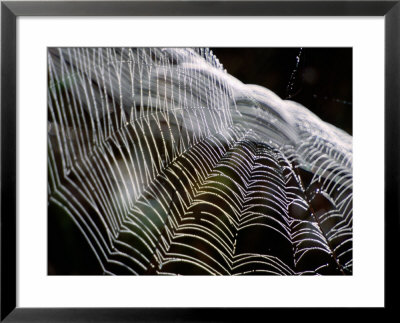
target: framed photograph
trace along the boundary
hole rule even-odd
[[[241,321],[290,308],[293,318],[301,308],[337,309],[376,309],[372,316],[394,308],[396,238],[399,233],[398,198],[399,19],[400,5],[397,1],[75,1],[3,1],[1,13],[1,322],[33,321],[76,322],[93,321]]]

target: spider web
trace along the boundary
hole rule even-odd
[[[245,85],[228,74],[209,49],[170,48],[48,48],[48,200],[69,215],[85,237],[105,274],[212,275],[303,275],[352,274],[352,138],[341,130],[324,122],[296,102],[284,101],[267,89],[253,85]]]

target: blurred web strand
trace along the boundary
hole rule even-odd
[[[333,274],[352,274],[352,138],[342,131],[323,122],[305,108],[293,102],[283,101],[267,89],[242,84],[227,73],[209,49],[157,48],[50,48],[48,56],[48,127],[49,203],[56,205],[72,218],[88,242],[105,274],[201,274],[224,275],[259,274],[270,275]]]
[[[291,99],[294,95],[293,91],[294,89],[297,74],[298,74],[300,62],[302,57],[303,49],[304,48],[300,48],[299,51],[298,55],[296,57],[296,63],[289,80],[286,92],[286,99]]]

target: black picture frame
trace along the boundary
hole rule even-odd
[[[399,150],[400,67],[400,1],[270,1],[85,1],[62,2],[56,1],[2,1],[1,6],[1,242],[1,293],[0,322],[85,322],[89,321],[114,322],[143,321],[147,322],[226,321],[252,321],[256,318],[262,319],[274,314],[288,315],[292,316],[294,311],[301,311],[305,309],[293,309],[288,313],[286,308],[277,309],[263,308],[82,308],[51,309],[47,308],[16,308],[16,287],[16,204],[17,200],[16,173],[17,158],[16,153],[16,139],[17,133],[16,112],[16,19],[20,16],[384,16],[385,22],[385,193],[385,308],[366,311],[371,319],[378,318],[384,321],[382,315],[394,310],[397,304],[395,294],[400,283],[396,263],[398,256],[397,248],[400,223],[399,214]],[[334,316],[341,321],[336,309],[325,309],[324,317]],[[347,311],[346,316],[359,309],[342,309]]]

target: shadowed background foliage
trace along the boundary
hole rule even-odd
[[[271,90],[284,99],[289,98],[300,103],[324,120],[352,134],[352,48],[227,48],[212,48],[214,53],[230,74],[247,84],[255,84],[263,86]],[[297,57],[299,57],[299,61],[297,65]]]
[[[322,119],[352,134],[352,48],[212,48],[214,53],[230,74],[247,84],[255,84],[263,86],[273,91],[282,98],[289,98],[302,104],[316,114]],[[68,214],[60,208],[50,204],[48,222],[48,275],[99,275],[103,273],[94,254],[83,236]]]

